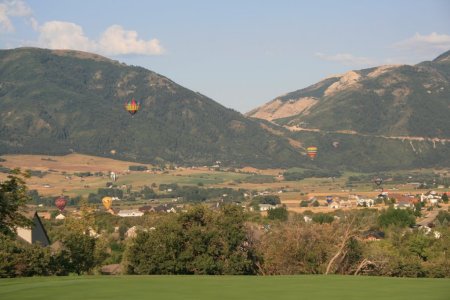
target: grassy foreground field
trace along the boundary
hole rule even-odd
[[[96,276],[84,276],[82,277],[46,277],[11,279],[0,279],[0,299],[4,300],[11,299],[66,299],[106,299],[110,300],[119,299],[156,299],[160,300],[193,299],[199,300],[206,299],[243,299],[247,300],[256,299],[260,300],[269,299],[312,299],[316,300],[327,299],[339,300],[362,299],[366,300],[375,299],[398,299],[413,300],[417,299],[438,300],[450,299],[450,279],[416,279],[371,277],[333,276],[276,276],[270,277],[246,276],[120,276],[116,277]]]

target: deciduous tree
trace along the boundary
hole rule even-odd
[[[22,172],[18,169],[14,169],[8,177],[8,179],[0,184],[0,234],[14,235],[17,226],[28,227],[32,225],[31,219],[30,220],[20,213],[19,209],[25,206],[26,203],[30,200],[27,192],[27,188],[25,184],[25,178],[30,177],[25,173]]]

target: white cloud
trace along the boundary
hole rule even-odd
[[[444,34],[439,34],[435,32],[430,33],[432,34],[426,35],[421,35],[420,33],[416,33],[414,36],[396,43],[394,44],[394,48],[402,50],[411,50],[417,52],[424,52],[433,51],[433,52],[437,50],[441,51],[450,50],[450,35]]]
[[[110,55],[137,54],[144,55],[159,55],[164,53],[164,49],[158,39],[145,40],[139,39],[137,31],[127,30],[123,29],[120,25],[113,25],[107,28],[98,40],[92,40],[85,36],[82,27],[74,23],[59,21],[51,21],[44,24],[38,28],[39,33],[38,46],[55,49],[69,49],[95,52]]]
[[[73,49],[85,51],[95,51],[96,46],[95,42],[90,41],[84,34],[82,27],[76,24],[67,22],[57,21],[51,21],[46,23],[38,28],[39,33],[40,33],[38,41],[39,46],[55,49]]]
[[[9,14],[12,16],[19,16],[23,17],[30,16],[32,15],[32,11],[31,9],[24,1],[20,0],[8,0],[3,2],[9,7]]]
[[[318,52],[314,54],[316,55],[315,56],[322,60],[336,62],[341,63],[345,65],[356,66],[362,66],[373,65],[377,63],[373,60],[369,58],[365,57],[360,57],[347,53],[340,53],[333,55],[329,55]]]
[[[33,17],[32,9],[22,0],[7,0],[0,3],[0,32],[13,32],[15,29],[11,21],[11,17],[23,17],[29,21],[32,25],[36,23],[36,21]]]
[[[14,31],[14,28],[10,19],[9,18],[7,10],[7,6],[3,3],[0,3],[0,32],[10,32]]]
[[[102,52],[109,54],[115,55],[120,54],[130,54],[157,55],[162,54],[164,50],[160,43],[158,39],[153,39],[146,41],[138,38],[138,33],[135,31],[130,31],[124,30],[121,26],[117,25],[112,25],[103,33],[99,41],[99,46]]]

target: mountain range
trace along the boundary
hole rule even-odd
[[[420,63],[416,65],[388,65],[367,69],[352,71],[339,75],[331,76],[309,87],[292,92],[276,98],[268,103],[249,112],[247,116],[269,120],[277,124],[315,129],[335,131],[350,131],[363,134],[370,134],[394,136],[408,136],[450,138],[450,68],[450,50],[432,61]]]
[[[0,153],[65,154],[74,152],[134,161],[152,163],[171,162],[184,165],[214,164],[215,160],[231,166],[249,165],[261,167],[300,165],[302,160],[307,162],[306,157],[301,155],[298,148],[291,145],[288,138],[271,133],[270,124],[262,126],[260,122],[250,119],[231,109],[226,108],[205,96],[182,87],[166,77],[140,67],[126,65],[95,54],[76,51],[29,48],[0,50]],[[124,108],[124,103],[133,98],[140,102],[141,107],[138,113],[132,117]]]
[[[77,51],[30,48],[0,50],[0,153],[63,154],[74,152],[148,163],[162,163],[169,162],[185,165],[213,164],[217,160],[228,166],[253,166],[263,168],[281,168],[296,167],[365,171],[371,172],[404,168],[450,166],[450,67],[450,50],[433,60],[413,65],[391,65],[353,71],[329,77],[309,87],[285,94],[244,115],[223,106],[205,96],[181,86],[166,77],[141,67],[127,65],[95,54]],[[124,108],[124,103],[134,98],[141,103],[141,108],[135,116],[129,115]],[[318,156],[312,161],[306,154],[306,148],[311,145],[318,146]]]
[[[331,76],[313,85],[278,97],[246,114],[250,117],[266,120],[291,130],[290,137],[299,141],[319,146],[322,157],[318,163],[324,167],[335,167],[340,166],[356,170],[377,170],[437,166],[449,166],[450,116],[450,50],[431,61],[427,61],[414,65],[387,65],[367,69],[350,71],[344,74]]]

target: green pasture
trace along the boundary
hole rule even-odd
[[[186,174],[181,175],[177,175],[172,173],[166,174],[133,173],[133,174],[124,175],[118,180],[116,184],[149,185],[153,183],[160,184],[166,184],[175,183],[181,185],[195,185],[199,183],[206,185],[214,184],[218,184],[233,180],[240,179],[247,177],[249,175],[229,172],[211,172],[209,173],[203,173],[186,175]]]
[[[131,299],[135,300],[142,299],[174,300],[231,299],[259,300],[270,299],[306,299],[319,300],[323,299],[344,300],[359,299],[357,300],[385,299],[394,300],[398,299],[411,300],[419,299],[434,300],[445,300],[450,298],[450,279],[419,279],[371,277],[337,276],[310,276],[269,276],[265,277],[255,276],[119,276],[43,277],[11,279],[0,279],[0,299],[4,300],[15,299],[63,299],[67,300],[94,299]]]
[[[196,185],[200,183],[206,186],[210,186],[245,178],[249,176],[248,174],[242,174],[230,172],[214,172],[190,174],[177,175],[173,173],[163,174],[155,174],[142,172],[130,173],[132,174],[121,175],[115,184],[119,186],[131,184],[134,189],[145,186],[145,185],[149,186],[153,183],[158,185],[163,184],[170,184],[174,183],[180,185]],[[68,187],[66,190],[72,194],[77,195],[86,195],[90,193],[96,193],[99,187],[105,188],[107,182],[112,180],[108,179],[102,178],[97,178],[87,183],[90,187],[86,188],[72,188]]]

